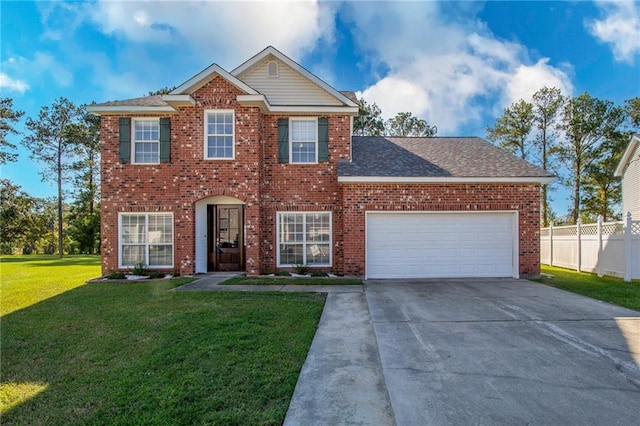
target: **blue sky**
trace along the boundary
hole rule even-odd
[[[568,96],[588,91],[591,95],[618,103],[640,95],[640,2],[559,1],[549,2],[491,1],[325,2],[307,1],[283,2],[85,1],[1,1],[0,96],[14,98],[14,107],[35,118],[40,108],[63,96],[78,104],[136,97],[166,86],[177,86],[214,62],[229,71],[271,44],[341,91],[353,90],[370,103],[377,102],[386,118],[407,110],[437,126],[441,136],[470,135],[483,136],[505,107],[521,98],[526,99],[543,85],[559,87]],[[30,161],[27,153],[21,150],[19,162],[4,166],[1,173],[34,196],[54,196],[55,186],[40,182],[39,166]],[[566,214],[568,192],[559,189],[553,196],[554,211]],[[8,138],[18,145],[21,137]]]

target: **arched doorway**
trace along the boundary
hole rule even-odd
[[[196,273],[204,273],[214,271],[243,271],[245,267],[244,238],[244,202],[233,197],[225,196],[212,196],[196,202]]]

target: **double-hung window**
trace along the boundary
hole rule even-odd
[[[317,118],[290,118],[290,151],[291,155],[290,160],[291,163],[318,163],[318,123]]]
[[[159,119],[148,118],[140,119],[133,119],[133,162],[139,164],[157,164],[161,161],[159,155],[160,149],[160,130]]]
[[[234,159],[234,110],[207,110],[205,113],[205,159]]]
[[[332,235],[331,212],[278,212],[277,217],[277,226],[278,266],[308,265],[313,266],[331,266],[331,247]]]
[[[173,266],[173,215],[169,213],[151,213],[147,214],[135,213],[120,213],[119,218],[119,268],[132,267],[139,263],[152,268],[168,268]]]

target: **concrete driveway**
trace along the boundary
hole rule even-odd
[[[623,425],[640,424],[640,313],[606,304],[525,280],[501,279],[388,281],[367,281],[364,294],[331,294],[317,334],[299,380],[285,424],[330,424],[429,425],[504,424]],[[340,346],[348,348],[345,356]],[[354,311],[360,313],[354,321]],[[358,302],[362,296],[367,303]]]

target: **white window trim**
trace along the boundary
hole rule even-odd
[[[160,121],[159,117],[132,117],[131,130],[131,164],[145,165],[154,164],[160,164]],[[136,147],[135,130],[135,123],[138,121],[154,121],[158,123],[158,140],[156,141],[158,146],[158,157],[157,162],[137,162],[136,160],[135,145]],[[148,141],[139,141],[142,142],[150,142]]]
[[[205,109],[204,112],[204,123],[203,150],[204,160],[235,160],[235,110],[231,109]],[[207,133],[208,127],[208,113],[231,113],[232,117],[232,157],[210,157],[206,154],[208,154],[208,138],[209,134]]]
[[[280,239],[280,223],[282,215],[293,214],[329,214],[329,231],[330,239],[328,243],[329,249],[329,263],[325,264],[312,264],[310,265],[306,262],[302,262],[314,268],[321,268],[332,267],[333,255],[332,257],[333,237],[333,223],[332,212],[328,211],[284,211],[276,213],[276,257],[277,267],[293,267],[297,265],[293,264],[280,263],[280,248],[281,244]],[[306,248],[308,244],[314,244],[306,242],[306,228],[304,232],[304,241],[302,242],[303,248],[303,259],[306,260]],[[306,227],[306,219],[304,219],[303,223]]]
[[[318,152],[319,148],[318,133],[318,117],[289,117],[289,133],[288,137],[289,149],[289,164],[318,164]],[[295,121],[315,121],[315,162],[297,162],[293,161],[293,144],[294,142],[292,137],[293,131],[293,127],[292,123]]]
[[[149,252],[148,247],[150,244],[148,240],[144,243],[146,247],[145,254],[145,263],[144,267],[150,269],[166,269],[174,267],[175,247],[175,224],[173,212],[155,212],[151,213],[137,212],[120,212],[118,215],[118,244],[117,248],[118,262],[118,269],[125,269],[134,267],[136,265],[122,265],[122,249],[123,245],[122,240],[122,216],[147,216],[146,222],[147,228],[146,232],[148,237],[148,217],[155,215],[170,215],[172,222],[172,239],[171,243],[172,249],[172,263],[169,265],[154,265],[152,266],[148,265],[148,258]]]

